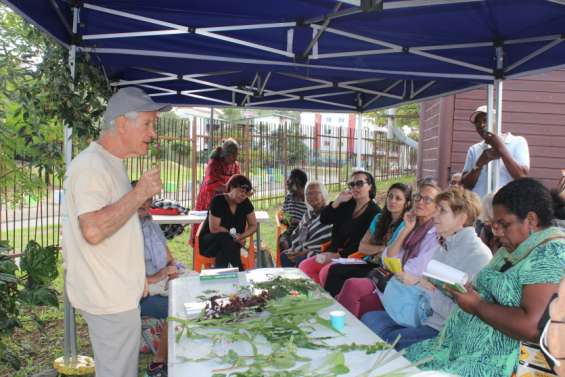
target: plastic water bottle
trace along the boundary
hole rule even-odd
[[[235,228],[231,228],[229,231],[230,235],[234,238],[236,237],[237,233],[236,229]]]

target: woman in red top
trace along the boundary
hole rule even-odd
[[[217,195],[225,192],[227,183],[231,176],[241,173],[240,169],[240,165],[237,160],[239,149],[238,143],[232,138],[228,138],[212,153],[206,167],[204,179],[201,184],[199,192],[196,201],[194,210],[201,211],[208,210],[212,199]],[[199,226],[194,224],[192,231],[191,244],[192,244]]]

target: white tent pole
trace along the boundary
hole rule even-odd
[[[502,79],[498,78],[495,80],[496,92],[496,126],[495,133],[500,136],[502,133],[502,111],[503,87],[503,83]],[[497,189],[499,182],[500,170],[502,162],[500,158],[495,162],[494,167],[493,177],[492,179],[493,191]],[[503,69],[503,50],[501,46],[497,46],[495,50],[496,54],[496,64],[497,70],[501,72]]]
[[[213,140],[214,126],[214,108],[212,105],[210,108],[210,121],[208,135],[209,135],[208,144],[208,153],[209,155],[212,151],[214,144]]]
[[[74,308],[71,305],[66,292],[66,281],[64,287],[64,362],[66,365],[71,364],[75,364],[77,360],[76,329],[76,324]],[[72,127],[68,124],[64,124],[64,156],[65,166],[68,167],[72,159]],[[76,46],[74,43],[70,45],[68,63],[72,82],[74,82],[76,71],[75,67],[76,63]],[[72,30],[73,36],[77,34],[77,29],[79,13],[79,9],[75,7],[73,10],[73,21]],[[66,274],[64,276],[66,279]]]
[[[489,132],[493,132],[493,109],[494,91],[494,87],[491,83],[487,87],[487,129]],[[494,173],[492,165],[490,162],[487,166],[487,191],[489,192],[493,191],[493,175]]]
[[[361,145],[362,141],[362,129],[363,115],[360,111],[357,114],[357,123],[356,130],[357,134],[356,151],[356,165],[357,169],[362,167],[361,162],[361,157],[362,149]]]

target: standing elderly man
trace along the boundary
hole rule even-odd
[[[527,142],[525,138],[520,136],[515,136],[510,133],[506,133],[499,136],[487,131],[487,107],[483,105],[477,108],[470,118],[470,122],[474,124],[476,131],[483,140],[482,142],[472,145],[468,150],[463,171],[461,182],[464,187],[476,193],[482,198],[489,192],[487,185],[487,169],[484,168],[492,161],[491,167],[498,165],[498,175],[497,188],[505,185],[515,179],[527,176],[530,164],[529,150]]]
[[[154,127],[158,112],[170,110],[170,105],[156,103],[139,88],[127,87],[121,89],[111,97],[103,117],[104,123],[100,138],[93,142],[72,161],[67,170],[64,182],[64,193],[63,250],[66,279],[66,290],[71,304],[80,311],[87,323],[95,360],[97,377],[136,377],[138,373],[138,354],[141,328],[139,306],[140,299],[145,292],[145,275],[143,238],[137,212],[143,203],[161,191],[160,169],[156,168],[145,172],[133,190],[123,161],[127,157],[145,155],[156,134]]]

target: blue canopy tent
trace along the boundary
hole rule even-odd
[[[436,97],[493,81],[557,67],[565,63],[565,4],[562,0],[413,0],[378,1],[290,0],[282,2],[260,0],[187,2],[180,0],[144,1],[122,0],[79,1],[45,0],[41,1],[7,0],[10,6],[65,45],[94,54],[114,86],[139,85],[161,100],[176,104],[281,108],[305,110],[363,112]],[[77,30],[73,33],[73,9],[76,9]]]
[[[280,1],[258,0],[233,1],[137,0],[100,0],[94,1],[58,0],[3,0],[14,10],[69,48],[72,73],[75,53],[90,52],[103,68],[113,86],[138,85],[159,100],[181,105],[236,106],[248,108],[277,108],[301,110],[364,112],[433,98],[491,83],[497,86],[497,127],[501,128],[502,80],[565,66],[565,0],[290,0]],[[76,358],[74,318],[66,304],[65,361]],[[489,86],[489,114],[494,102],[494,90]],[[494,122],[489,115],[489,129]]]

